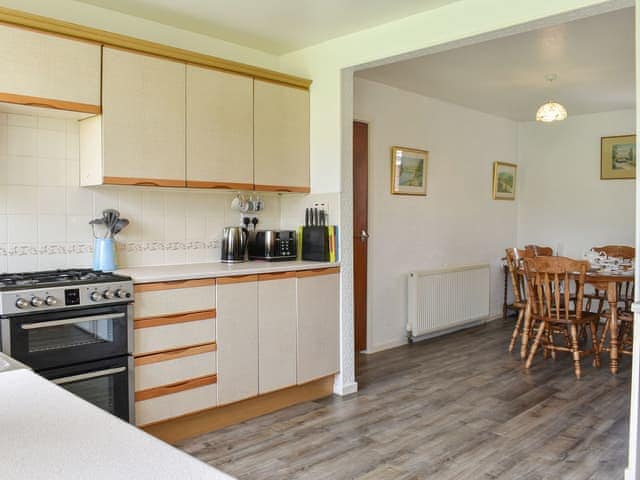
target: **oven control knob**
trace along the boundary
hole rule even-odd
[[[52,296],[47,296],[45,300],[45,303],[49,306],[55,306],[58,302],[56,298]]]
[[[16,307],[20,309],[24,309],[30,306],[30,304],[26,299],[22,298],[18,298],[15,303]]]
[[[118,298],[130,298],[131,294],[123,289],[117,289],[115,293],[115,296]]]
[[[102,299],[102,295],[98,292],[97,291],[93,291],[90,295],[90,299],[95,302],[96,302]]]
[[[108,289],[104,291],[103,296],[105,299],[109,300],[113,299],[115,295],[113,291]]]
[[[35,307],[42,307],[45,303],[45,302],[42,298],[33,296],[31,300],[31,305]]]

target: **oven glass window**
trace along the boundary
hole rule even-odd
[[[116,397],[115,376],[105,376],[59,385],[74,394],[95,405],[113,414],[116,414]]]
[[[28,352],[33,353],[70,348],[87,345],[91,345],[105,343],[110,343],[114,341],[114,328],[113,319],[98,319],[100,320],[81,321],[66,324],[28,330]]]

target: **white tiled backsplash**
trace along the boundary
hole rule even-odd
[[[133,187],[79,187],[78,126],[76,120],[0,113],[0,272],[72,267],[90,267],[93,238],[88,222],[107,208],[117,208],[132,223],[118,237],[118,266],[128,266],[218,261],[220,257],[219,244],[224,226],[239,224],[240,213],[229,208],[234,194],[203,190],[169,189]],[[281,197],[276,194],[260,194],[265,202],[265,210],[259,214],[260,222],[257,228],[279,228],[281,223]],[[311,201],[310,197],[298,197],[285,200],[289,213],[284,226],[294,227],[303,220],[304,208]]]

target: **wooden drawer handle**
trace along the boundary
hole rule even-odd
[[[167,385],[139,391],[135,393],[135,401],[143,401],[162,396],[164,396],[200,387],[217,383],[217,375],[209,375]]]
[[[214,342],[205,344],[198,345],[177,349],[148,353],[140,356],[136,356],[135,361],[135,366],[140,366],[168,361],[190,356],[198,355],[205,353],[217,351],[217,344]]]
[[[281,279],[296,278],[296,271],[288,271],[286,272],[276,272],[260,274],[258,276],[258,281],[281,280]]]
[[[218,285],[222,285],[238,283],[256,282],[258,279],[258,274],[249,274],[251,275],[233,276],[225,277],[221,277],[216,280]]]
[[[149,283],[136,284],[134,288],[136,293],[151,291],[156,291],[186,288],[192,288],[206,286],[215,286],[215,278],[205,278],[203,279],[191,279]]]
[[[140,186],[162,186],[158,183],[153,181],[136,181],[138,182],[134,182],[133,185]]]
[[[216,318],[216,309],[211,309],[209,310],[205,310],[193,312],[175,314],[163,316],[139,318],[134,320],[134,329],[148,328],[173,324],[204,320]]]
[[[340,267],[328,267],[319,269],[302,270],[297,272],[298,278],[302,278],[316,276],[336,274],[340,272]]]

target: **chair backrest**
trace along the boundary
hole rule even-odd
[[[585,275],[589,267],[589,262],[562,257],[536,257],[534,258],[525,258],[524,262],[527,285],[527,290],[535,315],[553,320],[569,320],[572,291],[576,296],[574,313],[577,319],[582,318]],[[576,284],[573,289],[571,283]]]
[[[592,247],[592,250],[599,252],[603,252],[609,257],[613,257],[627,259],[635,259],[635,248],[630,246],[612,245],[606,245],[608,246],[596,247]]]
[[[514,303],[523,305],[526,301],[526,288],[522,264],[521,265],[522,260],[527,255],[526,251],[515,248],[508,248],[506,251],[506,260],[510,275],[514,293]]]
[[[526,245],[525,248],[526,251],[529,252],[534,256],[553,256],[553,251],[552,247],[543,246],[537,245]]]

